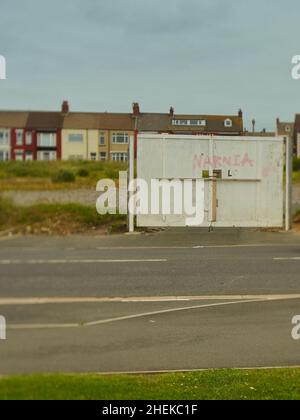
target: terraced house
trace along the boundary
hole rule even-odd
[[[9,111],[7,112],[0,112],[0,131],[8,132],[9,144],[9,159],[20,161],[45,160],[55,160],[61,158],[61,133],[63,118],[61,112],[31,112]]]
[[[132,135],[137,141],[137,133],[142,132],[181,134],[205,134],[228,135],[243,135],[243,114],[241,110],[235,115],[188,115],[176,114],[172,107],[168,113],[142,113],[138,103],[134,103],[132,113],[95,113],[71,112],[68,101],[64,101],[60,112],[0,111],[0,160],[6,160],[10,159],[23,161],[40,160],[44,161],[55,160],[61,160],[127,161],[129,140]]]
[[[128,161],[128,148],[130,136],[134,136],[134,121],[131,114],[99,113],[83,113],[69,112],[69,106],[66,101],[63,106],[64,112],[64,118],[62,134],[62,160],[78,159],[83,160],[97,160],[104,161],[108,160],[117,161]]]

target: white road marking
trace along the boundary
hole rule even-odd
[[[19,324],[12,324],[7,326],[7,329],[14,330],[28,330],[47,329],[65,329],[78,328],[83,325],[73,323],[75,324],[70,323],[68,324]]]
[[[96,250],[102,251],[109,250],[109,251],[114,250],[129,250],[127,251],[134,250],[182,250],[193,249],[193,247],[191,246],[119,246],[115,247],[96,247]]]
[[[145,262],[150,263],[163,262],[167,262],[167,259],[85,259],[87,260],[72,259],[68,260],[56,259],[54,260],[0,260],[0,265],[30,265],[63,264],[89,264],[122,263],[140,263]]]
[[[163,296],[129,297],[44,297],[23,297],[25,298],[14,297],[0,298],[0,306],[29,305],[67,304],[94,303],[161,303],[184,302],[207,301],[216,300],[214,301],[255,300],[262,300],[267,301],[300,299],[300,294],[292,294],[270,295],[263,294],[265,295],[213,295],[204,296],[206,295],[196,296]]]
[[[278,258],[273,258],[274,261],[300,261],[300,257],[276,257]]]
[[[101,325],[111,323],[141,318],[154,316],[167,314],[186,311],[198,309],[208,308],[215,307],[232,305],[246,303],[260,302],[261,301],[256,299],[254,300],[241,301],[235,302],[217,303],[204,305],[200,305],[187,307],[176,308],[170,309],[144,313],[114,318],[103,320],[95,321],[84,324],[84,326],[89,327]]]
[[[282,244],[236,244],[214,245],[201,245],[179,246],[114,246],[100,247],[96,247],[96,249],[101,251],[106,250],[129,250],[127,251],[134,250],[188,250],[195,249],[193,250],[202,249],[216,249],[221,248],[219,249],[228,248],[228,249],[235,248],[260,248],[277,247],[281,247],[284,245]],[[295,247],[300,245],[293,243],[289,244],[283,244],[286,246]]]
[[[8,325],[8,329],[13,330],[29,330],[46,329],[81,328],[92,327],[97,326],[135,319],[157,316],[167,314],[175,313],[192,310],[209,308],[218,307],[223,307],[231,305],[239,305],[249,303],[263,303],[277,300],[275,299],[259,299],[255,299],[238,301],[234,301],[193,306],[176,308],[169,309],[165,310],[161,310],[130,315],[101,320],[78,324],[35,324],[37,325],[31,324],[27,325],[27,324],[20,325],[14,324]]]

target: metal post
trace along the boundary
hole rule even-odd
[[[128,181],[130,185],[134,179],[134,163],[135,159],[134,146],[135,141],[133,136],[130,137],[129,152],[129,179]],[[129,210],[129,201],[133,195],[134,193],[131,191],[129,191],[128,200],[128,229],[129,233],[134,233],[134,214],[132,214]]]
[[[217,209],[217,181],[215,176],[214,175],[214,167],[212,163],[209,167],[209,215],[208,219],[210,223],[216,222],[217,214],[216,215]],[[209,159],[211,163],[214,161],[214,154],[215,144],[214,137],[210,135],[209,144]]]
[[[292,139],[288,137],[287,136],[286,143],[286,198],[285,221],[285,225],[286,231],[287,231],[291,230],[292,226],[292,187],[293,165],[293,148]]]

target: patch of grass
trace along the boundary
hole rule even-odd
[[[0,229],[7,224],[8,220],[12,217],[12,213],[13,214],[15,209],[14,206],[10,200],[4,199],[0,197]]]
[[[297,172],[298,171],[300,171],[300,158],[294,158],[293,161],[293,170]]]
[[[207,371],[195,373],[153,375],[125,376],[73,375],[40,375],[0,378],[0,400],[118,400],[167,400],[171,401],[180,400],[300,400],[300,369],[277,369],[273,370],[227,370]]]
[[[60,170],[57,174],[53,176],[52,181],[55,183],[72,183],[76,181],[76,177],[74,173],[68,170]]]
[[[109,233],[112,234],[125,233],[127,230],[127,223],[123,218],[118,221],[110,224],[112,225],[109,226]]]
[[[300,171],[296,172],[293,172],[293,183],[300,183]]]
[[[116,180],[114,179],[118,179],[119,175],[119,171],[118,168],[108,167],[104,169],[104,178]]]
[[[298,158],[294,158],[293,161],[293,182],[296,183],[300,183],[300,159]]]
[[[9,162],[0,162],[0,190],[27,190],[34,189],[32,190],[44,189],[42,185],[46,185],[50,189],[60,189],[65,182],[59,175],[63,172],[70,172],[78,176],[73,185],[79,187],[95,186],[97,181],[104,178],[109,178],[117,181],[119,175],[119,171],[127,170],[127,164],[120,162],[106,162],[84,161],[65,161],[43,162],[36,161],[32,162],[19,162],[11,161]]]
[[[0,230],[7,230],[11,228],[15,231],[23,233],[50,233],[67,234],[81,232],[91,229],[95,230],[103,227],[107,227],[107,231],[111,232],[111,225],[126,223],[126,216],[120,215],[99,215],[94,207],[77,204],[39,204],[28,207],[15,206],[11,201],[0,197]]]

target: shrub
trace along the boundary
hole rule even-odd
[[[293,165],[294,172],[295,171],[300,171],[300,159],[298,158],[294,158]]]
[[[89,177],[89,171],[86,169],[82,168],[78,170],[77,175],[80,177],[84,178]]]
[[[60,170],[57,174],[53,176],[52,181],[56,183],[72,183],[76,181],[76,177],[74,173],[70,171],[66,170]]]
[[[119,176],[119,170],[111,167],[109,167],[105,169],[104,176],[106,178],[114,180],[117,180]]]
[[[11,200],[3,198],[0,194],[0,226],[1,228],[7,224],[10,219],[13,215],[15,210],[13,204]]]

